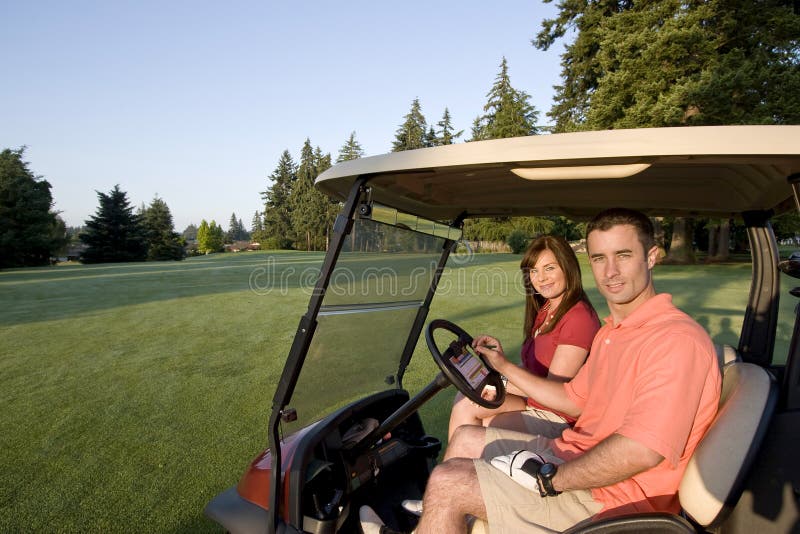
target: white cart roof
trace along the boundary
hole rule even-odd
[[[575,218],[588,218],[604,208],[619,206],[637,209],[653,215],[676,215],[728,217],[750,210],[785,209],[793,205],[787,177],[800,171],[800,126],[717,126],[615,130],[543,135],[466,143],[380,155],[339,163],[318,176],[317,187],[333,198],[344,199],[357,176],[369,176],[374,201],[435,220],[451,220],[464,211],[469,216],[534,215],[565,215]]]

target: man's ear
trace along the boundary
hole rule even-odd
[[[659,251],[658,246],[654,245],[647,253],[647,261],[649,269],[653,269],[656,264],[658,259]]]

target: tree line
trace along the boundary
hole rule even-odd
[[[632,2],[628,0],[605,0],[601,2],[561,2],[556,17],[544,21],[531,44],[544,51],[569,35],[574,39],[563,46],[561,82],[555,88],[555,103],[548,113],[554,132],[624,128],[735,124],[800,124],[800,16],[796,2],[789,0],[720,0],[716,2]],[[331,157],[306,139],[297,163],[285,149],[261,194],[264,209],[253,214],[250,237],[266,248],[325,249],[338,205],[313,188],[314,179],[332,164]],[[31,173],[22,158],[23,149],[0,152],[0,266],[45,264],[67,237],[65,226],[53,209],[49,183]],[[473,121],[467,142],[544,133],[528,94],[512,86],[505,57],[481,111]],[[708,257],[724,259],[732,247],[745,246],[738,220],[657,219],[668,261],[692,262],[694,246],[706,247]],[[571,239],[582,236],[582,225],[563,217],[531,218],[468,220],[463,231],[468,239],[506,240],[516,250],[537,233],[557,233]],[[395,132],[392,152],[457,143],[465,133],[454,129],[449,108],[445,108],[440,120],[429,124],[417,97]],[[176,250],[174,230],[164,231],[164,206],[152,205],[131,216],[141,227],[117,240],[132,247],[121,258],[164,257]],[[233,216],[226,233],[213,221],[189,226],[184,233],[196,236],[199,251],[219,250],[221,242],[248,237],[241,220]],[[779,238],[792,238],[800,232],[800,218],[794,213],[774,218],[773,225]],[[363,157],[364,153],[353,132],[338,153],[337,162]],[[102,238],[101,216],[95,227],[88,220],[85,232]],[[146,230],[144,211],[156,209]],[[93,258],[118,257],[107,254],[102,246]]]

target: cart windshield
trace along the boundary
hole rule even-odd
[[[357,219],[334,268],[317,320],[318,324],[301,371],[294,393],[288,405],[296,410],[297,420],[282,426],[285,436],[364,396],[398,386],[398,373],[403,351],[418,312],[424,303],[447,239],[460,239],[460,230],[400,213],[375,205],[371,219]]]

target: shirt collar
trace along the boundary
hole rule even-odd
[[[672,307],[672,298],[671,294],[665,293],[660,293],[648,299],[637,308],[618,325],[613,326],[613,319],[611,315],[607,316],[604,320],[605,323],[613,328],[635,328],[641,326],[653,318],[653,316]]]

